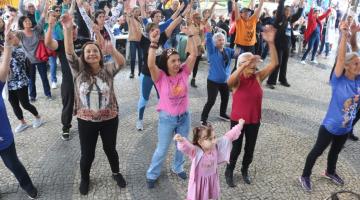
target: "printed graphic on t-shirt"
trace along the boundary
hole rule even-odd
[[[110,89],[108,85],[104,81],[97,77],[95,77],[94,83],[93,83],[89,85],[88,82],[84,82],[80,84],[80,96],[81,102],[86,108],[91,110],[96,111],[104,109],[109,105],[110,97]]]
[[[170,86],[170,96],[169,98],[171,101],[172,106],[176,107],[181,104],[182,100],[186,98],[186,92],[184,86],[178,83],[178,84]]]
[[[350,122],[355,118],[359,101],[359,95],[355,95],[354,97],[350,98],[349,98],[344,102],[343,109],[344,114],[343,115],[343,119],[342,126],[345,128],[352,124],[348,123]]]
[[[0,142],[3,142],[4,141],[3,137],[0,137]]]
[[[254,30],[252,30],[252,26],[246,26],[247,31],[246,29],[245,41],[250,42],[251,42],[254,36]]]

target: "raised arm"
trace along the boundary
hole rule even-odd
[[[123,66],[125,66],[125,59],[123,55],[119,52],[118,51],[115,47],[111,42],[112,41],[105,41],[105,51],[111,54],[112,57],[115,62],[115,69],[114,67],[112,71],[111,69],[113,75],[117,75],[116,74]]]
[[[65,53],[70,56],[75,54],[73,40],[73,31],[72,16],[67,13],[63,15],[62,14],[61,20],[62,26],[63,24],[64,37],[64,41]]]
[[[282,20],[284,16],[284,6],[285,0],[280,0],[278,6],[276,14],[275,23],[275,25],[279,24]]]
[[[156,82],[159,78],[160,74],[160,70],[158,66],[156,64],[156,50],[159,46],[158,41],[159,43],[160,34],[160,30],[158,29],[155,30],[149,33],[149,38],[151,42],[148,54],[148,67],[153,81]]]
[[[233,9],[235,16],[235,20],[236,22],[239,18],[240,20],[239,8],[237,2],[238,1],[232,0],[233,5]]]
[[[4,49],[2,57],[2,61],[0,65],[0,81],[4,83],[6,80],[9,73],[12,49],[12,47],[15,37],[11,32],[7,31],[5,36]]]
[[[178,149],[186,155],[190,157],[192,160],[196,155],[196,149],[195,145],[191,144],[187,139],[183,137],[179,134],[177,134],[174,136],[174,140],[178,143],[177,144]]]
[[[335,72],[336,77],[340,77],[343,74],[345,62],[346,48],[347,40],[349,36],[349,27],[345,21],[342,21],[340,25],[341,34],[340,43],[338,48],[338,52],[337,59],[334,72]]]
[[[195,44],[194,36],[192,30],[187,28],[185,33],[188,37],[188,40],[191,41],[187,44],[189,44],[190,55],[187,58],[185,62],[189,72],[192,72],[196,59],[198,55],[198,48]]]
[[[190,12],[192,7],[192,3],[189,3],[187,7],[181,15],[179,16],[172,22],[171,23],[165,30],[165,33],[168,38],[170,37],[173,31],[182,21],[184,16],[185,16]]]
[[[331,14],[332,10],[332,9],[330,6],[329,9],[322,15],[318,17],[320,21],[326,18]]]
[[[24,0],[20,0],[19,3],[19,8],[18,6],[20,14],[24,16],[27,14],[26,11],[24,3]]]
[[[278,61],[278,57],[277,52],[274,41],[275,41],[276,28],[275,30],[271,25],[267,25],[262,33],[263,38],[268,44],[270,52],[270,57],[271,61],[264,69],[260,70],[257,74],[258,77],[261,82],[268,77],[273,70],[277,67],[278,67],[279,62]]]
[[[146,10],[146,2],[144,1],[139,1],[140,9],[141,13],[141,17],[144,19],[147,19]]]
[[[264,0],[260,0],[259,3],[259,7],[255,10],[253,15],[258,19],[259,19],[261,11],[263,6]]]
[[[180,6],[179,8],[178,6],[178,8],[173,14],[171,17],[172,20],[174,20],[178,17],[180,13],[183,9],[185,7],[185,3],[183,1]],[[184,17],[184,14],[182,14],[182,17]]]
[[[76,5],[76,0],[72,0],[70,8],[68,11],[69,14],[72,15],[74,14]]]
[[[359,50],[357,42],[357,34],[360,30],[360,26],[358,23],[357,25],[355,21],[354,21],[350,28],[351,30],[351,35],[350,42],[352,49],[352,51],[356,52],[360,51]]]
[[[56,22],[56,17],[52,14],[49,15],[48,24],[49,24],[47,32],[45,34],[45,38],[44,40],[45,46],[52,50],[54,50],[58,49],[58,42],[55,40],[54,40],[52,36],[53,30],[57,21]]]
[[[235,126],[229,131],[225,134],[225,137],[231,141],[233,141],[237,139],[238,139],[238,138],[241,134],[241,132],[243,128],[245,121],[243,119],[239,119],[238,122],[239,123]]]
[[[212,26],[207,23],[205,27],[205,31],[206,31],[205,35],[206,47],[209,57],[210,56],[215,53],[215,48],[216,48],[213,41],[212,36],[213,38],[212,30]]]
[[[89,17],[82,3],[82,0],[76,0],[79,10],[80,14],[84,21],[91,35],[93,32],[92,28],[93,26],[93,22],[91,18]],[[81,27],[84,28],[86,27]]]
[[[291,16],[291,23],[294,23],[299,20],[302,15],[304,8],[305,4],[304,6],[304,0],[300,0],[299,7],[296,13]]]

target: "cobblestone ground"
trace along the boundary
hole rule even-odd
[[[174,145],[171,149],[155,189],[149,191],[146,186],[145,175],[157,142],[157,115],[155,108],[157,102],[154,90],[149,105],[146,110],[144,122],[145,130],[141,132],[135,131],[135,124],[137,115],[136,108],[139,90],[137,79],[132,80],[128,78],[129,72],[129,66],[116,77],[116,90],[120,108],[120,120],[117,141],[117,148],[120,159],[120,171],[124,174],[128,184],[127,189],[119,189],[111,177],[110,167],[103,151],[100,138],[97,147],[95,160],[92,166],[90,190],[88,196],[81,196],[78,191],[80,175],[79,168],[80,151],[76,120],[73,119],[72,140],[67,142],[60,140],[61,125],[60,120],[61,104],[60,89],[52,90],[56,100],[46,101],[42,92],[41,80],[37,84],[39,99],[35,104],[46,123],[40,128],[35,130],[31,128],[22,133],[15,135],[17,151],[19,156],[39,190],[39,198],[52,200],[59,199],[63,200],[72,199],[122,199],[141,200],[145,199],[168,200],[185,199],[188,181],[183,181],[171,173],[171,163],[173,155]],[[342,187],[337,186],[320,176],[326,165],[326,154],[320,157],[313,170],[312,178],[314,186],[312,194],[303,191],[298,182],[298,178],[302,171],[305,158],[315,141],[319,126],[325,114],[328,104],[331,91],[328,82],[329,75],[333,59],[328,60],[318,59],[323,64],[317,65],[300,65],[298,59],[291,58],[288,67],[288,77],[291,87],[287,88],[278,85],[275,90],[270,90],[264,87],[263,116],[253,163],[250,170],[254,182],[250,185],[245,185],[240,176],[240,165],[236,167],[235,178],[238,187],[228,188],[223,178],[224,166],[220,167],[222,199],[325,199],[334,192],[342,190],[349,190],[360,194],[360,143],[348,141],[339,158],[337,172],[345,178],[346,184]],[[199,87],[190,89],[190,108],[193,126],[199,124],[200,115],[207,98],[206,87],[207,65],[202,61],[197,80]],[[27,199],[15,179],[0,161],[0,198],[8,200]],[[217,120],[220,97],[211,112],[209,120],[213,123],[217,134],[221,135],[229,130],[230,123]],[[13,112],[7,103],[8,112],[13,128],[17,125]],[[185,168],[188,172],[191,164],[187,158]],[[25,116],[30,122],[34,119],[25,111]],[[351,199],[350,195],[342,199]],[[359,136],[358,128],[354,129]]]

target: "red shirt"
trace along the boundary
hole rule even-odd
[[[245,124],[256,124],[260,122],[261,116],[261,109],[262,103],[263,91],[255,75],[249,76],[251,77],[246,78],[242,75],[240,75],[240,85],[233,94],[232,110],[231,115],[231,120],[237,121],[241,118],[245,120]]]

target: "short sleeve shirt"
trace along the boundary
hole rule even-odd
[[[236,30],[235,43],[239,45],[246,46],[251,46],[255,45],[256,41],[256,31],[257,17],[254,15],[253,15],[247,20],[245,20],[240,17],[236,22]]]
[[[157,107],[157,111],[164,111],[168,113],[173,116],[177,116],[182,114],[186,112],[188,108],[189,101],[188,96],[188,80],[191,73],[188,69],[187,65],[183,64],[180,72],[175,76],[168,76],[164,71],[160,70],[160,75],[158,79],[155,83],[156,87],[158,90],[160,98]]]
[[[322,123],[329,132],[335,135],[342,135],[346,134],[351,131],[352,127],[352,123],[355,117],[358,110],[360,95],[359,97],[360,89],[360,76],[357,76],[355,80],[350,80],[343,75],[337,78],[334,72],[331,78],[332,94],[330,103],[325,118]]]

